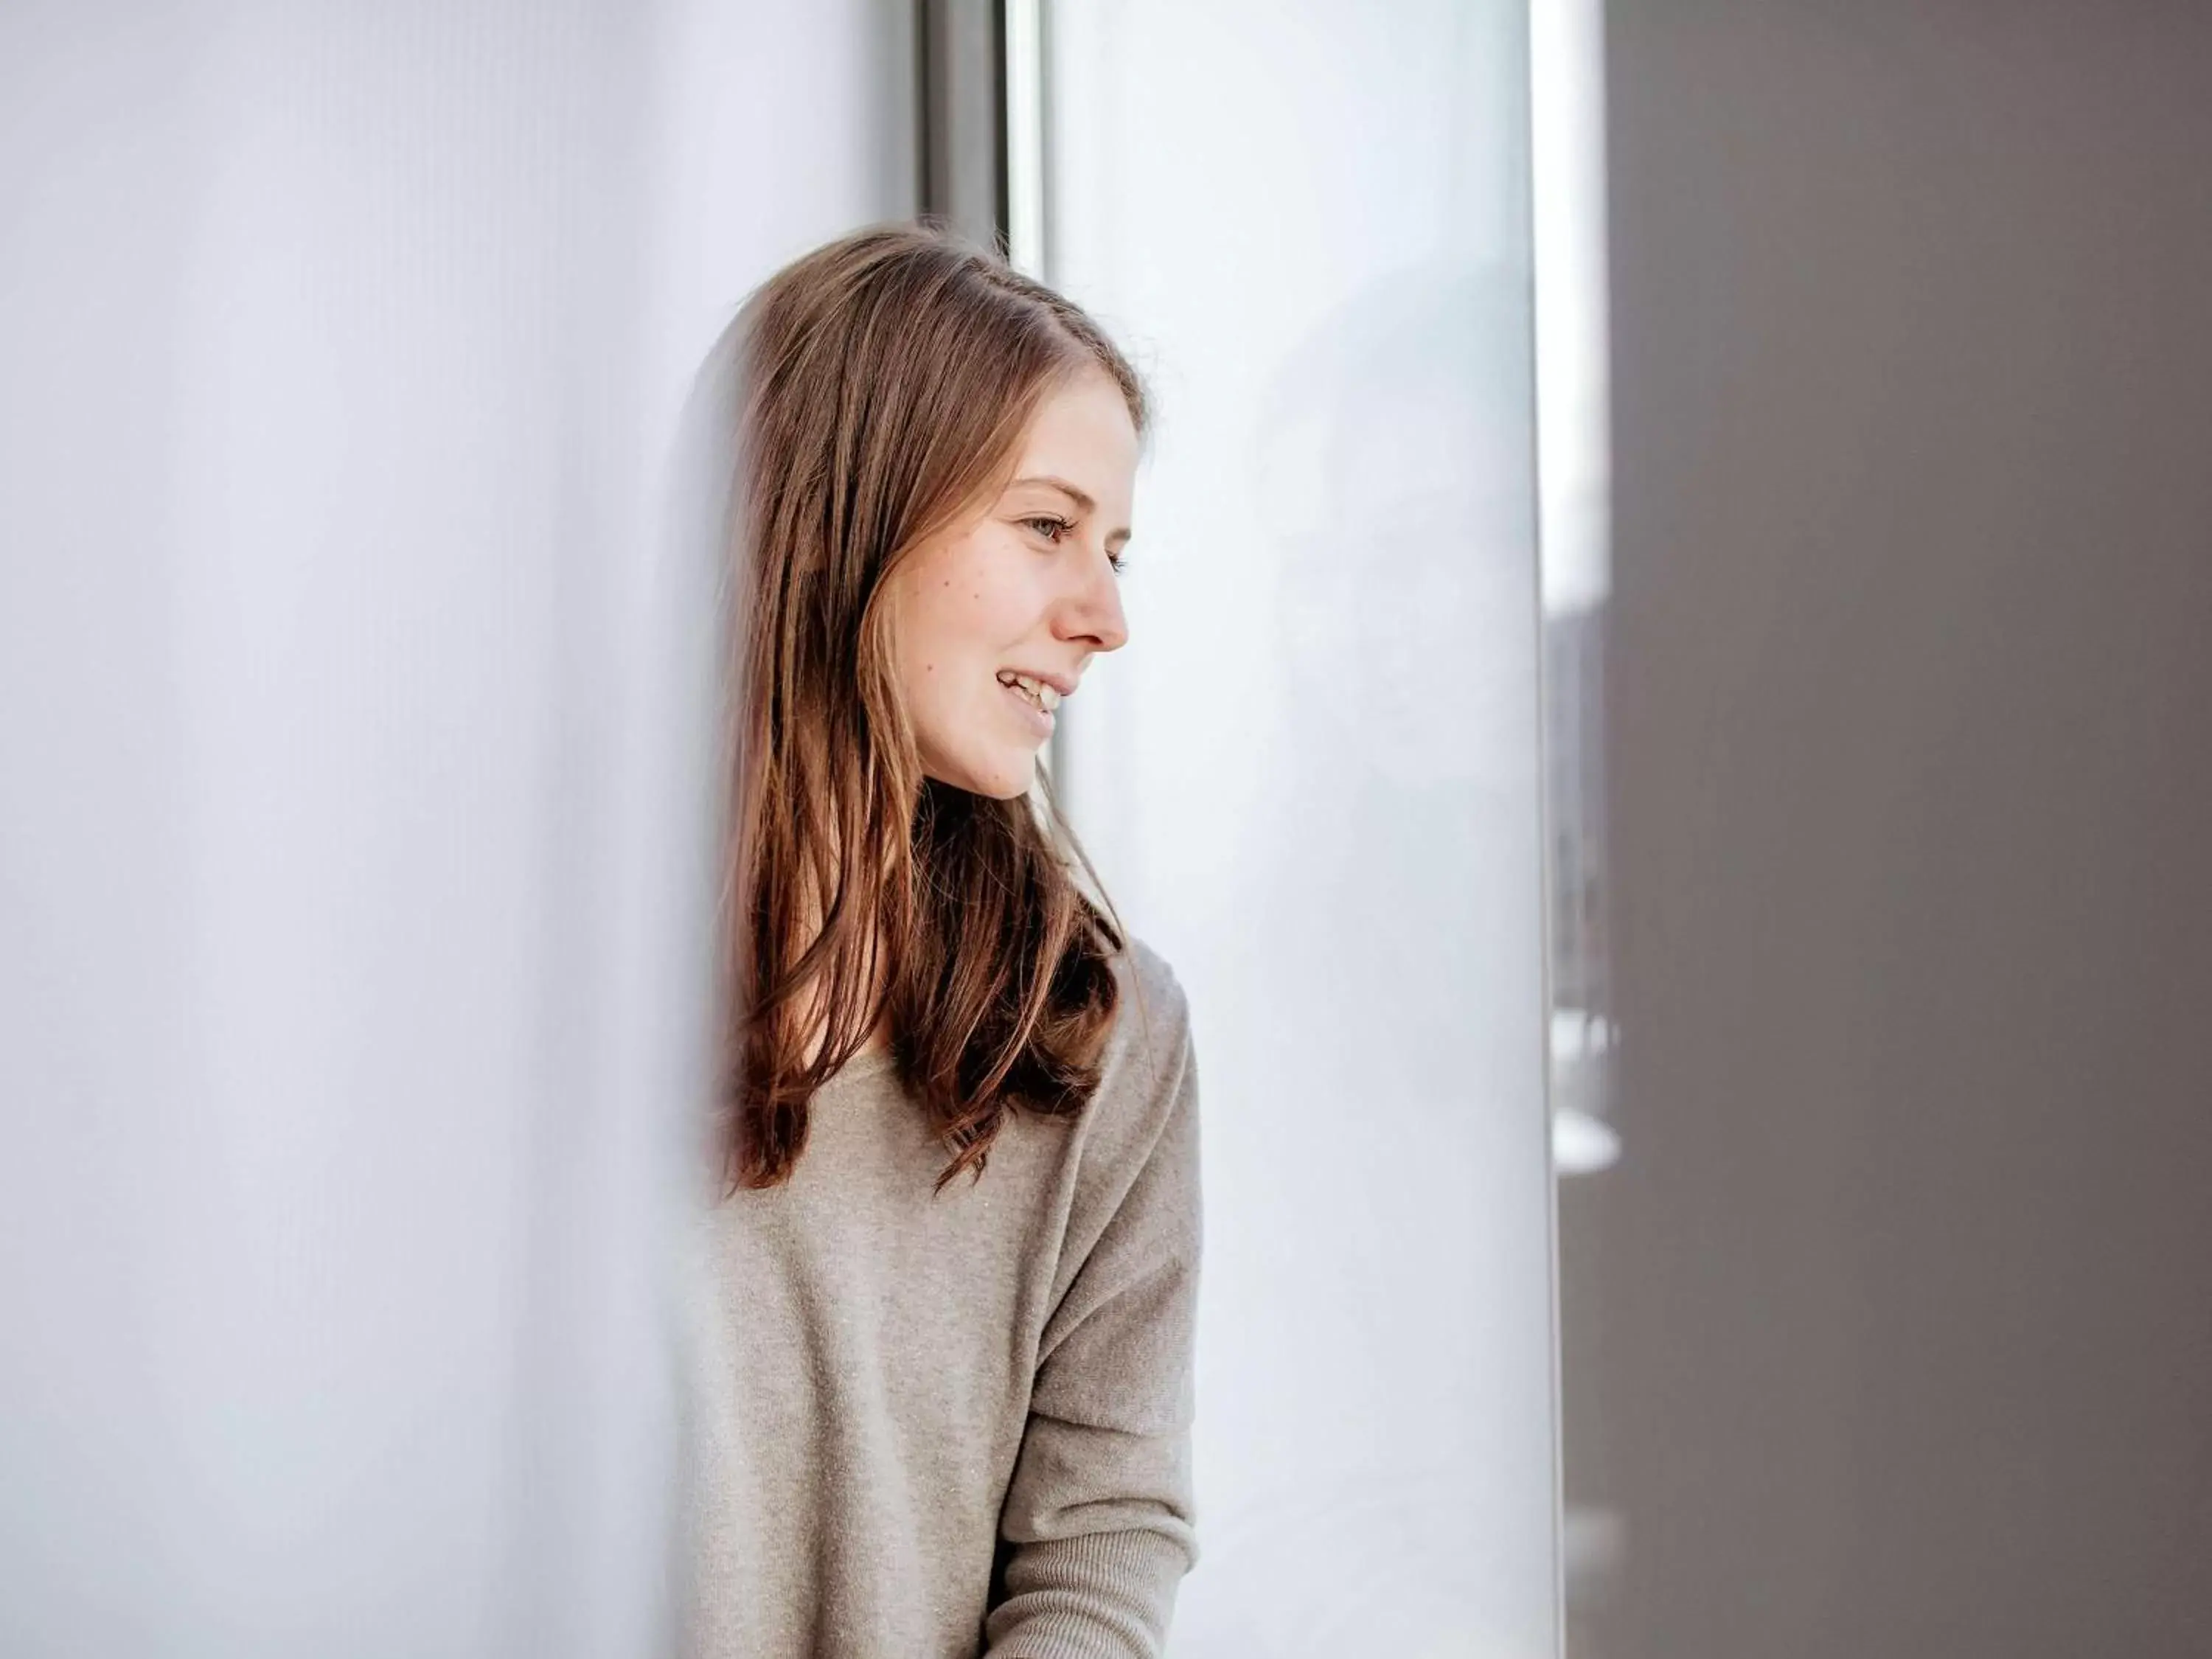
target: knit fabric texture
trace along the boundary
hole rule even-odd
[[[806,1147],[787,1185],[722,1198],[702,1220],[693,1289],[685,1477],[689,1577],[682,1601],[684,1651],[697,1659],[1143,1659],[1161,1654],[1179,1583],[1198,1558],[1188,1442],[1194,1409],[1193,1358],[1201,1235],[1197,1073],[1185,994],[1164,960],[1135,939],[1114,963],[1122,992],[1097,1093],[1073,1122],[1011,1114],[977,1182],[964,1174],[932,1193],[952,1152],[933,1136],[887,1052],[857,1056],[815,1097]]]

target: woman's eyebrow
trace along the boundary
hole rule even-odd
[[[1039,485],[1052,488],[1068,496],[1085,513],[1095,512],[1097,504],[1092,497],[1066,481],[1053,476],[1034,476],[1015,479],[1009,488],[1018,488],[1029,485]]]

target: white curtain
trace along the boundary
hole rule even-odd
[[[857,222],[910,210],[910,72],[890,5],[534,3],[99,7],[26,0],[0,10],[0,1643],[7,1654],[611,1655],[653,1651],[664,1626],[669,1403],[660,1226],[703,1024],[711,572],[672,555],[661,512],[669,440],[689,373],[742,292],[784,258]]]

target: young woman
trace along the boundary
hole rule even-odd
[[[1054,808],[1038,753],[1093,659],[1128,638],[1118,586],[1146,408],[1131,367],[1082,311],[986,252],[926,228],[859,233],[797,260],[750,297],[717,353],[733,393],[732,800],[729,831],[727,1182],[711,1218],[693,1444],[689,1649],[750,1659],[1082,1659],[1159,1654],[1179,1582],[1197,1557],[1188,1448],[1200,1219],[1196,1075],[1183,994],[1167,964],[1121,927]]]

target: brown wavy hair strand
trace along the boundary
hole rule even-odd
[[[1072,1120],[1096,1091],[1118,994],[1110,962],[1127,938],[1041,772],[1042,805],[980,796],[925,777],[896,681],[885,578],[913,549],[1003,488],[1020,437],[1048,391],[1087,367],[1104,368],[1121,389],[1139,435],[1147,427],[1144,391],[1127,360],[1079,307],[948,230],[922,225],[872,228],[790,264],[748,298],[709,364],[734,378],[734,480],[727,522],[729,813],[724,909],[727,1170],[733,1190],[787,1182],[807,1142],[810,1099],[889,1013],[897,1069],[953,1155],[935,1189],[967,1168],[979,1179],[1009,1110]]]

